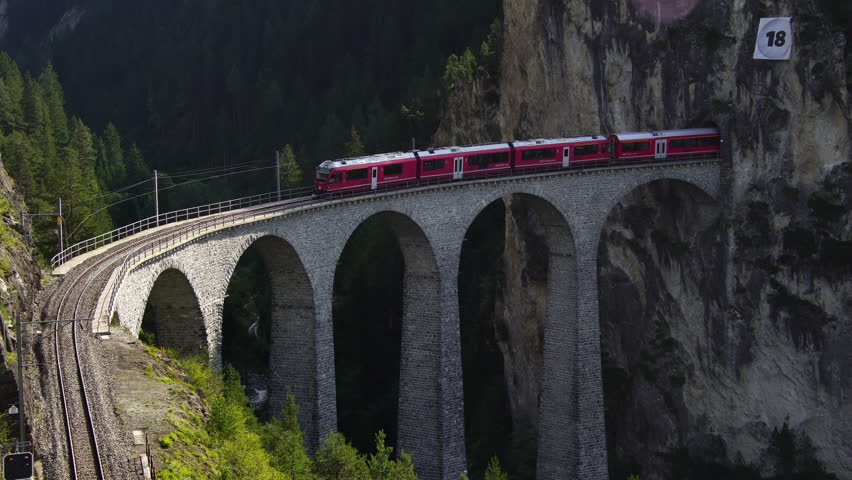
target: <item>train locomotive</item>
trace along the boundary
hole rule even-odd
[[[612,134],[608,137],[600,135],[570,138],[539,139],[523,141],[376,154],[367,156],[324,161],[316,168],[314,193],[319,196],[375,190],[416,184],[481,178],[487,176],[529,173],[543,170],[578,168],[618,163],[705,158],[716,156],[720,149],[720,131],[715,128],[696,128],[690,129]]]

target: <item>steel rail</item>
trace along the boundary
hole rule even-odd
[[[71,416],[69,412],[68,399],[60,352],[60,343],[59,326],[63,308],[74,287],[78,285],[80,281],[98,267],[103,266],[98,271],[88,277],[80,292],[75,305],[72,319],[76,319],[83,298],[91,283],[112,263],[123,253],[152,239],[147,237],[122,247],[89,265],[70,282],[60,298],[57,308],[57,317],[55,331],[55,352],[58,378],[67,440],[71,480],[77,480],[79,464],[77,455],[79,444],[75,447],[74,434],[71,424]],[[72,326],[72,339],[81,404],[90,442],[92,461],[98,480],[104,480],[105,476],[93,418],[87,392],[83,371],[83,363],[80,358],[77,327],[80,321],[73,321]],[[166,235],[182,227],[174,226],[168,229],[158,233],[155,237]]]
[[[166,236],[170,239],[186,237],[188,230],[192,231],[221,221],[217,218],[206,218],[202,221],[188,225],[176,225],[121,247],[96,260],[68,283],[58,302],[54,342],[58,379],[67,440],[70,469],[70,478],[74,480],[78,479],[78,470],[82,468],[78,454],[80,445],[75,443],[71,415],[69,411],[69,394],[66,380],[63,373],[63,365],[60,352],[60,335],[59,324],[63,323],[61,319],[62,313],[70,294],[81,282],[84,277],[88,276],[80,291],[74,306],[73,319],[77,319],[83,299],[93,281],[113,265],[131,256],[139,250],[145,251],[144,245],[152,242],[157,243]],[[92,462],[98,480],[106,480],[96,433],[91,406],[89,402],[83,370],[83,362],[80,357],[77,327],[81,326],[79,321],[73,321],[72,326],[72,337],[81,404],[86,422],[86,428],[90,442]],[[226,216],[240,218],[259,214],[254,210],[262,210],[261,214],[274,211],[282,206],[277,204],[266,204],[247,211],[231,214]],[[297,203],[305,200],[297,199]]]

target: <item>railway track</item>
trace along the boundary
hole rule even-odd
[[[98,430],[90,401],[91,383],[87,383],[86,364],[81,354],[81,335],[91,332],[82,316],[94,311],[92,300],[108,280],[114,268],[122,264],[128,256],[155,243],[181,237],[191,231],[222,222],[224,217],[230,222],[274,212],[313,201],[309,196],[271,205],[264,205],[212,217],[205,217],[185,224],[169,227],[127,244],[115,248],[81,268],[67,284],[62,286],[53,296],[59,296],[55,306],[53,345],[60,400],[65,430],[68,469],[67,478],[74,480],[112,480],[125,475],[110,475],[111,468],[105,464],[98,439]]]

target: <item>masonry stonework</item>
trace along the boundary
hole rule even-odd
[[[226,227],[193,239],[134,266],[120,281],[114,309],[123,325],[136,333],[156,279],[172,268],[182,274],[198,305],[211,361],[221,363],[222,302],[231,276],[242,253],[254,243],[266,264],[273,292],[273,328],[270,367],[276,380],[270,391],[271,406],[280,409],[289,386],[301,406],[300,416],[309,449],[314,449],[337,426],[332,313],[331,306],[335,268],[348,239],[360,224],[373,215],[382,215],[396,233],[406,263],[402,342],[400,366],[399,446],[412,454],[418,475],[425,480],[457,480],[466,467],[461,354],[457,280],[462,244],[467,230],[485,206],[509,194],[533,196],[536,210],[546,219],[549,257],[542,392],[540,404],[538,475],[540,479],[607,479],[607,468],[598,312],[597,251],[602,228],[611,210],[627,194],[640,185],[662,179],[685,181],[717,199],[720,180],[718,161],[597,169],[455,183],[321,203],[282,211],[271,218]]]

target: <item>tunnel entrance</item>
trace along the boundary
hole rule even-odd
[[[186,354],[200,354],[207,355],[207,337],[203,316],[196,296],[186,276],[176,269],[167,269],[159,275],[152,288],[146,306],[139,336],[143,341],[160,347],[174,349]]]

